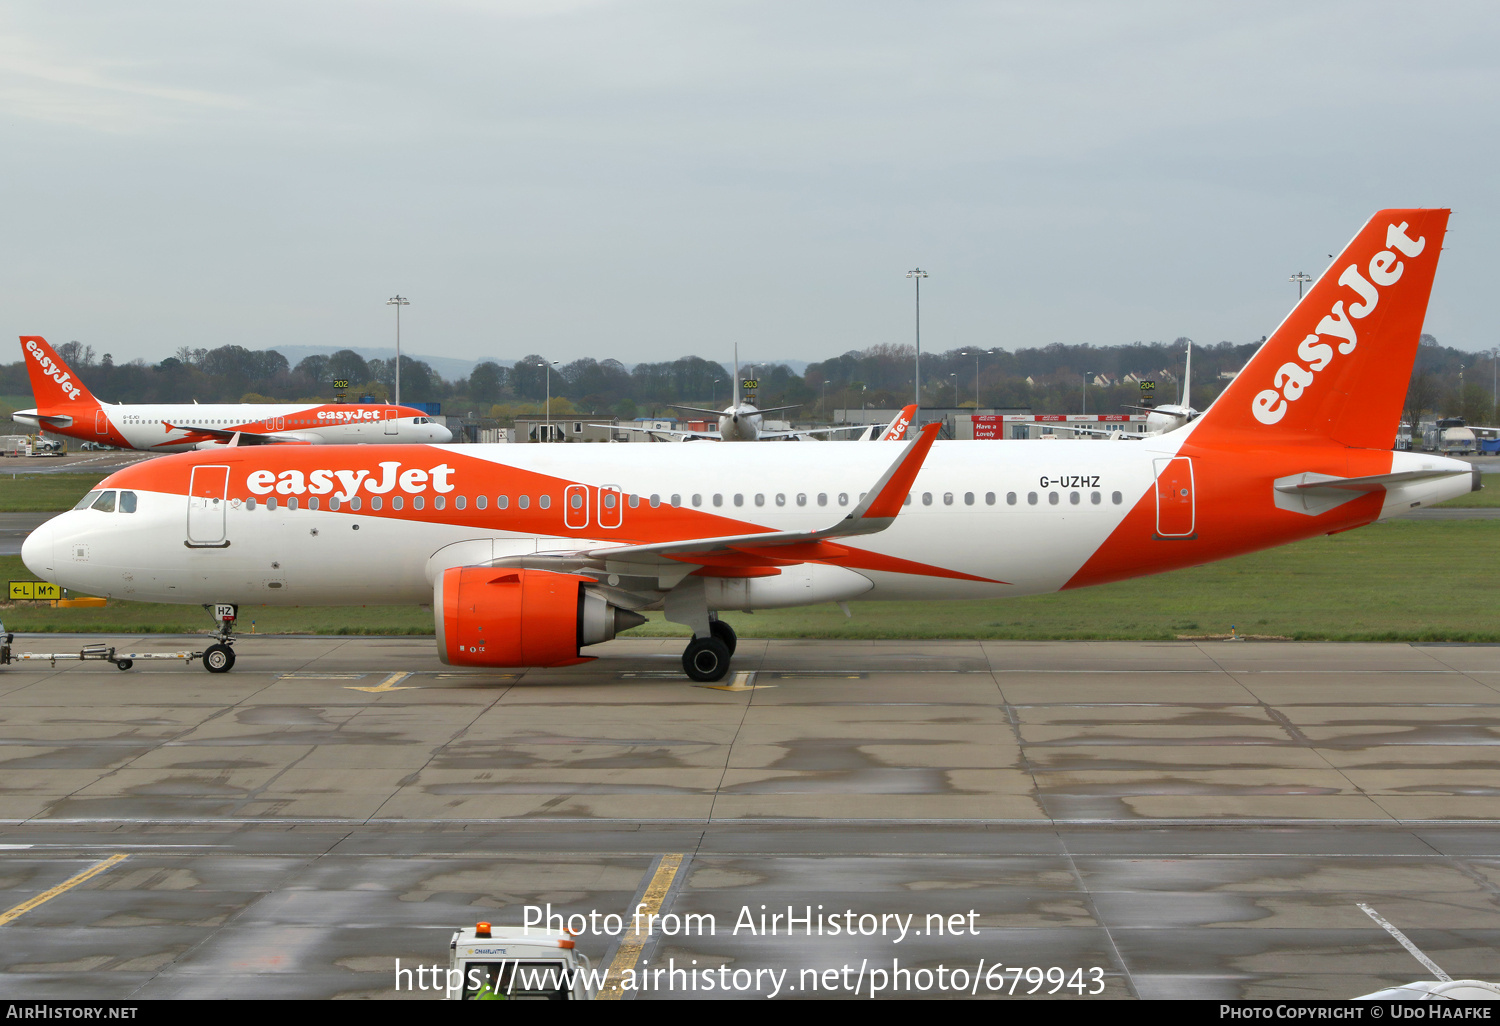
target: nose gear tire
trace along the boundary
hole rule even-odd
[[[215,644],[205,650],[202,658],[205,669],[211,673],[224,673],[232,669],[235,662],[234,650],[225,644]]]

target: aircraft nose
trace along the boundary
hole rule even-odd
[[[30,532],[23,543],[21,552],[23,563],[34,576],[47,580],[51,577],[54,565],[53,552],[56,530],[55,526],[56,517],[45,522]]]
[[[439,443],[446,443],[451,442],[454,436],[451,430],[443,425],[433,425],[435,441]]]

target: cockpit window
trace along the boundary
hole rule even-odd
[[[75,506],[74,509],[79,510],[91,507],[96,499],[103,493],[99,490],[89,491]]]
[[[116,498],[116,492],[112,490],[102,492],[94,502],[91,508],[105,512],[112,512],[115,510]]]
[[[119,511],[123,513],[132,513],[136,512],[137,506],[137,495],[132,491],[121,491],[119,498]]]

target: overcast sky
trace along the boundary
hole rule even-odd
[[[1500,328],[1486,311],[1497,275],[1500,4],[1474,2],[1036,3],[603,0],[483,2],[103,3],[14,0],[0,7],[0,225],[0,308],[10,334],[82,340],[121,359],[159,360],[181,345],[391,345],[393,293],[410,297],[402,319],[404,351],[469,358],[613,356],[631,362],[681,357],[812,360],[912,337],[912,266],[923,266],[923,349],[1171,339],[1248,341],[1271,331],[1295,301],[1294,271],[1317,272],[1380,206],[1451,206],[1455,211],[1426,326],[1444,343],[1472,350],[1500,344]]]

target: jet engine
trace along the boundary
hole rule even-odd
[[[613,639],[616,634],[646,621],[642,615],[610,604],[596,592],[585,587],[583,577],[546,571],[469,566],[446,569],[436,578],[433,605],[440,658],[445,664],[475,666],[559,666],[588,661],[579,655],[579,648]]]

